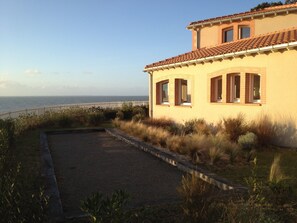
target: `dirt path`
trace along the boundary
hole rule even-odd
[[[132,197],[130,206],[151,205],[175,201],[179,199],[176,189],[180,182],[182,174],[179,170],[148,154],[112,137],[104,132],[95,132],[93,133],[78,133],[66,134],[48,135],[48,139],[53,160],[64,212],[68,216],[72,216],[81,214],[79,202],[94,192],[101,192],[105,194],[109,194],[118,189],[126,190]]]

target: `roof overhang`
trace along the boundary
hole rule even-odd
[[[282,14],[288,14],[294,11],[297,11],[297,7],[293,8],[288,8],[270,11],[265,11],[257,12],[246,15],[244,13],[241,15],[229,17],[227,15],[225,18],[211,19],[208,21],[209,20],[199,22],[192,24],[186,27],[189,30],[194,30],[199,29],[206,26],[211,26],[219,24],[227,23],[231,23],[236,21],[240,21],[257,18],[262,17],[262,18],[273,15]]]
[[[274,52],[282,50],[287,50],[292,49],[297,47],[297,41],[296,41],[294,42],[293,42],[282,44],[275,45],[252,49],[237,52],[218,55],[201,58],[198,59],[181,62],[158,66],[144,69],[144,72],[150,72],[152,71],[176,68],[186,66],[199,64],[209,62],[226,59],[244,56],[259,54],[267,52]]]

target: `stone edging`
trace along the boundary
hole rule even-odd
[[[42,164],[42,175],[45,179],[47,183],[46,190],[45,188],[45,193],[49,198],[49,210],[50,222],[59,222],[63,220],[64,218],[64,214],[61,200],[59,191],[55,174],[54,167],[51,155],[49,148],[47,139],[47,135],[45,132],[41,132],[40,135],[41,154]]]
[[[106,132],[111,135],[144,151],[149,153],[154,156],[166,162],[171,165],[172,165],[185,172],[189,173],[194,174],[204,181],[216,186],[223,190],[228,190],[245,191],[248,189],[240,185],[237,185],[209,171],[197,166],[190,163],[184,156],[176,154],[172,152],[159,147],[153,146],[138,139],[134,137],[128,135],[121,131],[117,129],[105,129]]]

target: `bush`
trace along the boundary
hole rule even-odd
[[[145,124],[149,126],[157,127],[165,129],[169,129],[170,127],[175,125],[176,124],[172,119],[166,118],[148,118],[150,119],[146,119],[142,122]]]
[[[92,113],[88,116],[88,123],[91,125],[99,125],[103,120],[104,122],[104,116],[103,112],[99,111],[100,112]]]
[[[58,124],[59,126],[64,128],[69,127],[71,127],[73,122],[73,121],[68,115],[64,114],[62,114],[58,119]]]
[[[7,138],[7,142],[10,147],[13,144],[15,135],[15,125],[13,120],[12,119],[8,119],[4,120],[0,119],[0,132],[1,130],[3,135],[4,133],[4,131]]]
[[[170,150],[174,152],[183,153],[181,152],[183,147],[185,146],[185,142],[184,138],[176,135],[172,135],[174,136],[169,136],[166,140],[166,147]]]
[[[185,144],[183,149],[185,154],[189,155],[193,162],[194,161],[196,163],[201,161],[201,156],[210,148],[211,144],[211,142],[207,136],[203,135],[194,134],[194,135],[185,136],[184,141],[185,139]]]
[[[224,118],[223,121],[223,125],[224,131],[232,142],[237,142],[239,136],[245,134],[246,130],[246,125],[244,122],[244,116],[241,114],[240,114],[235,118]]]
[[[123,103],[121,109],[121,110],[123,113],[123,119],[126,120],[131,120],[133,116],[133,104],[131,103]]]
[[[1,169],[0,190],[0,210],[1,222],[9,222],[7,223],[20,222],[37,223],[47,222],[47,213],[48,197],[44,195],[42,188],[37,192],[33,193],[23,192],[28,190],[26,182],[20,177],[20,165],[16,166],[8,169]]]
[[[217,147],[211,147],[209,150],[208,154],[210,158],[210,164],[213,165],[219,161],[223,156],[224,155],[224,151],[221,148]]]
[[[117,112],[119,112],[115,109],[109,108],[105,108],[107,109],[103,109],[103,114],[105,119],[108,120],[112,120],[116,118],[117,116]]]
[[[248,132],[244,135],[239,136],[238,140],[238,144],[245,150],[249,151],[253,149],[257,144],[257,137],[254,133],[250,132]]]
[[[265,116],[261,116],[258,120],[251,123],[250,126],[251,131],[253,132],[257,135],[258,143],[259,145],[264,146],[272,145],[275,137],[276,137],[276,133],[275,129],[274,124],[271,120],[267,115],[263,115]]]
[[[195,119],[185,122],[184,126],[184,130],[185,134],[200,134],[207,135],[211,134],[211,131],[209,127],[205,121],[204,119]]]
[[[137,115],[133,115],[132,120],[136,122],[138,122],[145,119],[145,116],[142,114],[135,114]]]
[[[181,222],[215,222],[219,219],[219,215],[218,210],[216,207],[216,199],[214,195],[216,194],[216,190],[213,186],[206,183],[197,178],[194,174],[190,175],[182,176],[182,182],[178,189],[179,194],[182,198],[182,208],[185,220]]]
[[[129,195],[125,192],[121,190],[116,190],[109,198],[108,196],[104,197],[102,193],[95,193],[88,198],[82,202],[81,209],[90,215],[91,222],[96,223],[104,223],[111,222],[118,223],[127,222],[127,220],[130,217],[127,211],[125,211],[125,207],[128,201]]]
[[[123,111],[119,110],[118,112],[117,110],[116,117],[116,118],[120,120],[124,120],[124,115]]]

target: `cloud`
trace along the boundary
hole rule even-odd
[[[0,88],[6,88],[7,86],[7,81],[1,81],[0,79]]]
[[[36,69],[28,69],[24,71],[24,74],[29,77],[35,77],[41,75],[42,73],[40,70]]]
[[[93,75],[94,73],[90,71],[85,71],[84,70],[83,75]]]

